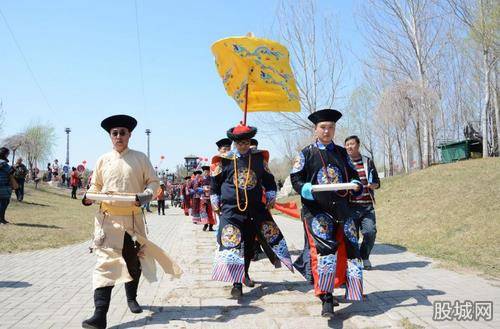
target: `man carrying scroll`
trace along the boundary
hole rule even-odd
[[[314,287],[315,295],[322,299],[322,316],[329,317],[333,316],[333,308],[335,304],[332,293],[335,287],[346,286],[346,299],[353,300],[362,300],[362,265],[359,250],[353,211],[350,206],[349,201],[350,196],[360,194],[362,186],[357,173],[350,162],[346,150],[333,142],[336,124],[342,115],[339,111],[328,109],[313,112],[309,117],[315,128],[316,140],[299,152],[291,172],[291,180],[294,190],[301,195],[302,207],[301,215],[305,232],[305,244],[303,252],[295,262],[294,266]],[[354,185],[356,190],[343,190],[315,192],[314,187],[334,184],[351,183],[346,185]]]
[[[148,158],[145,154],[128,148],[129,139],[138,121],[127,115],[114,115],[103,120],[101,126],[109,135],[114,149],[101,156],[97,161],[89,189],[82,202],[86,206],[91,205],[94,200],[101,200],[100,207],[95,218],[93,249],[97,257],[97,261],[93,274],[93,281],[95,312],[93,316],[82,323],[83,328],[106,328],[106,317],[109,307],[112,289],[117,284],[124,282],[129,310],[134,313],[141,313],[142,309],[136,299],[140,276],[142,272],[148,281],[156,281],[156,271],[155,260],[161,265],[165,272],[178,275],[182,272],[163,250],[148,240],[143,213],[140,206],[148,203],[159,186],[159,180]],[[117,197],[129,198],[129,201],[116,201]]]

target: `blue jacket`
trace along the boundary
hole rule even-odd
[[[9,176],[11,173],[11,167],[8,163],[7,161],[0,159],[0,199],[10,199],[12,191],[11,187],[10,186]]]

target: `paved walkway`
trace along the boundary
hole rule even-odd
[[[367,301],[360,303],[342,303],[336,310],[334,319],[329,321],[318,316],[321,305],[300,275],[291,273],[284,268],[274,269],[265,259],[252,264],[250,272],[257,285],[252,289],[244,287],[245,296],[239,301],[229,299],[230,285],[209,281],[214,247],[214,232],[202,232],[200,226],[193,225],[178,209],[168,209],[168,216],[148,215],[148,221],[152,239],[175,257],[186,273],[180,280],[173,280],[168,276],[161,276],[159,281],[153,284],[141,281],[138,301],[145,306],[145,312],[137,315],[130,313],[126,305],[123,286],[114,288],[108,320],[109,328],[328,328],[419,328],[412,325],[428,328],[500,328],[500,287],[473,275],[460,274],[440,268],[432,260],[386,245],[376,244],[372,258],[375,269],[365,273],[365,286]],[[82,320],[92,313],[91,271],[95,261],[93,254],[88,254],[88,242],[63,248],[16,254],[0,254],[0,328],[79,328]],[[432,321],[433,301],[493,301],[494,322],[452,321]],[[276,220],[284,232],[293,255],[303,246],[302,226],[300,222],[276,215]],[[339,289],[336,295],[341,295],[344,289]]]

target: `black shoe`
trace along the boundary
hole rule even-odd
[[[134,313],[142,313],[143,311],[142,307],[138,304],[138,303],[135,299],[133,300],[127,301],[128,306],[131,312]]]
[[[330,294],[323,294],[325,295],[320,295],[320,298],[322,302],[322,307],[321,316],[324,317],[333,317],[334,313],[334,307],[333,296]]]
[[[107,326],[106,317],[100,317],[94,314],[92,317],[82,322],[82,328],[95,329],[105,329]]]
[[[213,225],[209,225],[209,231],[216,231],[213,229]]]
[[[208,224],[205,224],[203,227],[203,231],[206,231],[208,227]]]
[[[243,295],[242,288],[242,284],[240,283],[233,283],[233,288],[231,290],[231,296],[234,298],[239,298]]]
[[[244,284],[248,287],[254,287],[255,285],[254,281],[250,279],[249,275],[247,275],[249,274],[245,275]]]
[[[6,221],[8,220],[2,219],[4,220],[0,220],[0,224],[8,224],[11,222]]]
[[[363,264],[364,270],[371,270],[372,268],[371,262],[367,259],[365,259],[364,261],[363,259]]]
[[[106,329],[107,323],[106,316],[109,308],[111,293],[113,286],[107,287],[97,288],[94,292],[94,302],[95,308],[94,315],[90,318],[82,322],[82,328],[99,329]]]

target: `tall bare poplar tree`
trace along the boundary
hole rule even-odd
[[[500,116],[498,100],[498,84],[497,86],[498,70],[497,59],[499,48],[498,42],[500,31],[500,2],[493,0],[448,0],[448,3],[456,17],[468,28],[472,38],[480,47],[482,58],[482,84],[484,100],[481,109],[481,129],[483,140],[483,157],[489,157],[491,149],[489,143],[489,139],[493,137],[491,121],[496,121],[495,130],[497,143],[500,143]],[[493,139],[491,143],[493,147]]]

